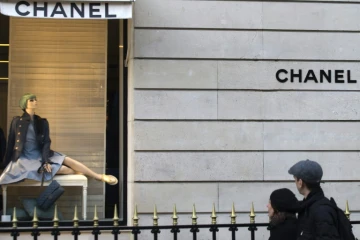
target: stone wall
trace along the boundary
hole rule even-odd
[[[133,51],[133,60],[131,66],[131,90],[129,102],[134,106],[130,129],[133,148],[133,177],[129,179],[133,184],[130,191],[142,217],[140,224],[151,224],[151,214],[155,203],[160,213],[160,224],[171,224],[170,214],[174,203],[181,214],[179,222],[183,224],[191,224],[192,203],[196,205],[200,223],[210,223],[210,214],[213,202],[219,214],[219,223],[230,223],[229,213],[233,201],[238,215],[238,222],[249,222],[248,212],[253,201],[257,215],[257,222],[267,222],[266,207],[270,193],[276,188],[287,187],[296,192],[292,177],[286,173],[288,168],[297,161],[308,158],[319,161],[323,165],[326,194],[335,198],[342,208],[348,199],[351,210],[359,212],[360,180],[358,172],[360,166],[359,151],[359,83],[347,83],[346,71],[351,70],[351,79],[360,81],[358,35],[360,24],[358,20],[360,5],[351,1],[220,1],[136,0],[135,5]],[[276,72],[280,69],[303,71],[303,79],[311,69],[317,76],[321,70],[332,70],[332,83],[310,80],[281,83],[276,78]],[[335,83],[335,70],[344,70],[344,83]],[[268,232],[263,229],[257,233],[264,239],[268,239]],[[245,237],[250,235],[246,229],[239,234]],[[220,240],[229,234],[219,231]],[[358,220],[360,216],[354,213],[351,219]],[[355,227],[355,231],[360,237],[360,227]],[[207,232],[201,232],[202,237],[209,236]]]

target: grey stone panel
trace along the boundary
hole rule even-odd
[[[195,1],[137,0],[135,4],[135,27],[198,28],[246,29],[287,29],[310,30],[360,30],[360,24],[357,22],[360,9],[359,4],[327,3],[313,3],[295,2],[289,3],[289,1],[279,2],[226,1]]]
[[[340,30],[338,31],[351,30],[358,31],[360,28],[360,24],[356,19],[358,18],[360,11],[360,6],[356,3],[352,4],[336,3],[300,3],[292,2],[294,3],[282,2],[263,2],[263,10],[262,17],[263,23],[262,27],[265,29],[287,29],[310,30]]]
[[[170,60],[146,60],[134,59],[134,87],[137,88],[180,88],[187,89],[191,88],[202,89],[217,89],[217,61],[192,61]]]
[[[219,61],[218,66],[218,89],[255,89],[276,90],[280,89],[305,90],[360,90],[360,71],[358,71],[358,63],[346,62],[339,63],[337,62],[307,62],[285,61]],[[351,71],[350,80],[357,80],[357,84],[346,83],[342,84],[336,83],[334,78],[336,69],[344,70],[346,78],[347,80],[347,70]],[[320,70],[330,71],[331,69],[332,79],[331,83],[325,82],[327,80],[323,79],[323,83],[320,83]],[[284,69],[288,71],[288,75],[281,74],[278,76],[282,79],[288,76],[288,81],[284,83],[279,82],[276,78],[276,72],[280,69]],[[313,81],[308,81],[304,84],[305,77],[309,70],[313,70],[319,83]],[[302,70],[302,82],[300,83],[298,78],[293,78],[293,82],[291,82],[291,69],[293,69],[294,73],[299,73],[299,70]]]
[[[270,90],[274,89],[309,90],[360,90],[360,71],[357,71],[358,63],[346,62],[342,62],[340,66],[338,62],[307,62],[285,61],[232,61],[190,60],[148,60],[134,59],[134,88],[169,89],[244,89]],[[298,78],[294,78],[293,83],[289,80],[285,83],[281,83],[276,80],[276,72],[280,69],[284,69],[289,72],[287,75],[281,74],[281,78],[288,77],[290,80],[290,72],[292,68],[297,74],[301,68],[302,71],[302,82],[300,83]],[[345,81],[347,81],[347,70],[351,70],[351,80],[358,80],[356,84],[347,83],[341,84],[335,83],[334,76],[334,69],[340,69],[345,71]],[[331,84],[324,79],[320,84],[320,70],[331,70],[332,78]],[[307,73],[309,70],[313,70],[317,78],[318,82],[312,81],[303,82]]]
[[[206,30],[202,31],[194,30],[159,30],[135,29],[134,34],[134,39],[135,43],[134,50],[134,58],[206,58],[210,59],[215,58],[249,58],[260,59],[263,55],[262,45],[263,33],[259,31],[216,31]]]
[[[187,122],[182,122],[178,121],[174,122],[149,122],[139,121],[135,123],[135,150],[333,150],[358,150],[360,147],[360,133],[359,122],[209,122],[205,121]]]
[[[334,151],[339,150],[358,150],[360,147],[360,122],[264,122],[264,150],[330,150]]]
[[[210,122],[206,121],[194,122],[183,121],[185,122],[176,121],[172,122],[157,122],[153,121],[149,122],[141,121],[136,121],[134,130],[135,142],[134,150],[139,150],[252,150],[263,149],[263,123],[259,122]]]
[[[251,2],[207,1],[177,1],[155,0],[150,1],[146,0],[137,0],[135,4],[135,27],[151,27],[184,28],[261,28],[262,2]]]
[[[148,90],[134,90],[134,99],[135,119],[217,119],[217,91],[183,91],[179,90],[175,91],[159,90],[154,91]]]
[[[323,180],[341,181],[348,180],[352,181],[355,180],[360,180],[359,170],[360,168],[360,156],[359,152],[264,152],[264,180],[270,181],[275,180],[293,180],[293,176],[288,173],[289,168],[298,161],[309,159],[317,161],[323,167]]]
[[[177,211],[182,212],[191,212],[194,203],[198,212],[206,212],[212,209],[213,202],[218,207],[218,183],[194,183],[190,184],[184,183],[134,183],[134,202],[137,204],[139,212],[145,212],[149,213],[153,212],[155,203],[159,212],[165,212],[172,211],[174,205],[176,203]]]
[[[135,152],[135,181],[236,181],[263,180],[263,152]]]
[[[297,92],[293,91],[287,92],[257,92],[249,91],[218,91],[218,119],[236,119],[281,120],[358,120],[360,116],[358,109],[360,109],[360,96],[358,92]]]
[[[265,106],[263,106],[264,102],[269,99],[264,99],[266,94],[261,92],[237,91],[218,91],[218,119],[267,119],[264,115]]]
[[[356,41],[360,40],[360,36],[356,33],[332,32],[324,32],[320,33],[314,32],[267,32],[263,34],[263,53],[262,57],[265,59],[295,59],[318,60],[359,60],[360,58],[358,54],[359,49]]]
[[[294,182],[264,182],[258,183],[251,182],[247,183],[219,183],[219,211],[228,211],[229,207],[234,202],[236,211],[249,211],[251,203],[252,201],[254,204],[255,211],[265,212],[267,211],[266,204],[267,204],[272,191],[279,188],[288,188],[295,193],[298,199],[303,199],[303,196],[298,193]],[[346,200],[348,200],[350,206],[353,211],[356,211],[360,209],[360,194],[359,196],[360,186],[359,182],[327,182],[321,185],[327,197],[334,197],[339,207],[343,209],[345,208]]]
[[[354,33],[334,32],[286,32],[281,31],[275,32],[249,31],[217,31],[205,30],[201,31],[195,30],[169,30],[135,29],[134,34],[135,41],[134,54],[134,58],[184,58],[231,59],[272,59],[279,60],[283,59],[294,60],[298,59],[307,60],[359,60],[359,49],[357,44],[360,40],[360,36]]]

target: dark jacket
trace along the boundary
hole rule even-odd
[[[5,154],[6,148],[6,139],[3,131],[0,127],[0,161],[3,161],[3,158]]]
[[[288,218],[284,221],[276,225],[275,226],[270,223],[270,225],[268,229],[270,230],[270,236],[269,240],[296,240],[297,238],[297,220],[295,216],[292,218]]]
[[[4,160],[4,164],[7,165],[11,161],[17,161],[21,154],[23,150],[24,144],[26,140],[26,136],[29,125],[31,119],[29,114],[25,112],[21,117],[14,117],[11,123],[8,138],[8,144],[6,154]],[[42,162],[49,162],[49,157],[53,156],[53,152],[50,148],[51,141],[49,135],[49,125],[47,120],[37,115],[34,115],[34,126],[39,149],[40,149],[42,156]]]
[[[323,192],[321,188],[312,190],[305,200],[302,201],[301,205],[301,209],[298,215],[299,224],[298,231],[298,240],[340,240],[339,234],[337,228],[337,214],[334,208],[328,205],[324,204],[330,201],[325,197]]]

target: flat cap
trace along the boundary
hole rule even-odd
[[[311,183],[319,183],[321,180],[323,175],[323,171],[321,166],[317,162],[310,160],[306,159],[308,160],[303,160],[298,162],[294,165],[288,170],[288,173],[306,182]]]

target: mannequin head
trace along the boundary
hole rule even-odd
[[[35,94],[27,93],[20,98],[19,104],[20,108],[24,111],[28,110],[32,110],[33,111],[36,107],[37,109],[37,101],[36,96]]]

